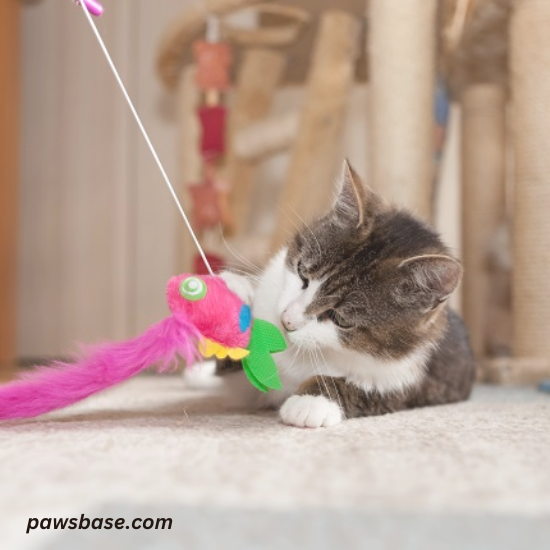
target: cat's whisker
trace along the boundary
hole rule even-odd
[[[333,377],[329,377],[332,383],[334,390],[336,396],[338,401],[339,406],[342,411],[344,410],[342,404],[338,390],[335,382]],[[317,349],[325,365],[328,372],[329,370],[328,364],[320,346],[316,345]]]
[[[242,263],[232,265],[229,261],[225,263],[231,272],[242,275],[250,279],[256,283],[260,283],[262,280],[264,272],[263,269],[257,272],[250,272],[243,268]],[[272,280],[271,284],[277,288],[282,292],[284,290],[283,285]],[[251,266],[250,269],[254,269]],[[253,264],[250,265],[253,266]]]
[[[290,361],[285,367],[285,368],[281,370],[280,374],[285,375],[292,367],[299,358],[299,356],[303,355],[303,351],[299,346]]]
[[[330,394],[326,380],[326,376],[321,374],[321,371],[320,364],[318,364],[317,368],[316,366],[316,371],[321,379],[325,388],[326,393],[327,395],[327,399]],[[313,353],[315,357],[316,363],[319,363],[318,358],[319,356],[319,349],[317,345],[313,348]]]
[[[224,245],[228,251],[232,255],[243,264],[247,266],[254,272],[258,274],[261,274],[263,270],[241,254],[228,242],[224,235],[222,230],[220,228],[220,236]]]
[[[310,232],[314,239],[316,243],[319,255],[321,255],[322,251],[322,249],[319,241],[313,230],[312,230],[310,226],[299,214],[293,207],[289,206],[289,207],[297,217],[302,223],[305,228]]]
[[[309,248],[309,241],[305,239],[304,228],[308,229],[309,231],[313,233],[311,229],[297,213],[293,208],[289,206],[289,207],[302,223],[304,225],[300,226],[298,225],[288,212],[287,212],[278,204],[278,209],[292,224],[295,228],[297,233],[304,237],[306,243]],[[286,232],[293,236],[289,230]]]
[[[244,265],[254,273],[261,274],[263,270],[255,264],[242,254],[235,248],[223,237],[223,243],[228,251],[236,260],[240,262],[240,265]]]
[[[292,232],[290,228],[285,228],[284,231],[285,237],[282,242],[287,242],[291,239],[295,237],[296,233],[296,232]],[[297,233],[302,234],[302,232],[300,228],[289,218],[290,220],[295,226],[297,228]],[[284,215],[288,217],[288,214],[285,212],[279,207],[278,208],[281,212]]]
[[[224,266],[224,271],[225,271],[245,277],[255,282],[259,282],[261,279],[261,274],[257,274],[253,273],[245,266],[233,263],[226,262]]]
[[[315,362],[312,351],[308,348],[307,350],[310,362],[313,375],[315,378],[318,384],[319,384],[319,376],[316,371],[314,363]]]
[[[300,352],[300,348],[298,346],[294,351],[294,352],[290,360],[286,365],[285,368],[294,362],[297,356]],[[283,369],[281,369],[281,372],[283,372]]]
[[[249,279],[250,279],[255,282],[259,282],[261,280],[261,276],[253,274],[240,267],[236,266],[237,265],[226,264],[226,267],[231,271],[229,272],[244,276]]]
[[[292,218],[289,213],[285,211],[285,210],[281,205],[277,205],[277,208],[281,214],[283,214],[294,226],[299,233],[301,233],[302,229]]]
[[[262,271],[251,264],[247,264],[244,260],[240,262],[237,258],[237,260],[225,260],[225,266],[231,269],[240,269],[244,271],[249,275],[254,275],[260,278]]]
[[[317,352],[319,351],[318,347],[316,344],[315,347],[310,350],[310,355],[312,362],[312,368],[314,371],[314,375],[316,379],[318,384],[322,383],[325,389],[327,398],[330,394],[326,381],[326,377],[322,375],[320,369],[316,365]]]
[[[285,215],[290,222],[294,225],[298,232],[302,233],[303,228],[307,225],[292,206],[288,205],[288,209],[299,219],[302,224],[302,226],[298,226],[298,225],[288,212],[286,212],[284,208],[280,206],[278,206],[279,211],[284,215]]]

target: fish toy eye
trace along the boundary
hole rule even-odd
[[[179,288],[179,292],[182,297],[190,301],[198,301],[202,299],[206,296],[207,291],[207,287],[204,281],[197,277],[189,277],[180,282]]]

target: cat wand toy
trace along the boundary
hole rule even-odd
[[[210,274],[205,276],[185,274],[173,277],[168,282],[166,296],[171,315],[147,329],[143,334],[130,340],[87,347],[73,362],[55,362],[48,366],[37,367],[33,372],[24,375],[12,382],[0,387],[0,420],[34,417],[75,403],[89,396],[126,380],[154,364],[161,373],[176,367],[178,356],[189,366],[201,356],[241,360],[245,374],[253,385],[262,392],[282,388],[272,353],[286,350],[286,343],[280,331],[272,324],[260,319],[253,319],[250,307],[228,288],[224,280],[214,274],[164,169],[90,14],[98,16],[104,12],[102,6],[94,0],[85,0],[76,2],[81,6],[167,185]]]
[[[83,3],[88,12],[97,17],[101,16],[104,10],[101,4],[95,0],[82,0]],[[80,0],[74,0],[76,4],[80,4]]]

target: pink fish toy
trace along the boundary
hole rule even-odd
[[[166,294],[171,315],[146,330],[143,334],[127,341],[91,346],[72,362],[55,362],[48,366],[40,367],[12,382],[0,387],[0,420],[32,417],[71,405],[91,395],[122,382],[153,365],[161,372],[176,368],[180,357],[189,366],[201,356],[240,360],[251,383],[262,392],[280,388],[281,384],[272,354],[286,349],[286,343],[280,331],[273,325],[265,321],[252,318],[250,307],[241,301],[238,296],[229,290],[224,280],[216,276],[200,276],[184,274],[169,279]]]

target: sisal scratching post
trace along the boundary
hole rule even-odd
[[[480,357],[486,354],[489,301],[492,279],[488,264],[488,249],[505,217],[505,143],[506,132],[505,125],[506,91],[498,84],[475,84],[466,87],[462,95],[462,173],[463,213],[462,222],[463,240],[466,244],[463,248],[464,275],[463,286],[463,315],[469,331],[471,343],[475,354]]]
[[[431,219],[431,204],[433,173],[433,111],[436,35],[435,29],[437,0],[370,0],[368,4],[370,35],[368,49],[370,80],[370,124],[371,130],[370,181],[384,196],[410,209],[427,220]]]
[[[513,5],[511,28],[511,60],[515,163],[516,167],[515,180],[513,249],[513,352],[517,362],[517,368],[521,370],[521,359],[537,360],[545,368],[546,376],[550,375],[550,155],[550,76],[548,72],[550,65],[550,2],[546,0],[516,0]]]
[[[197,108],[199,104],[200,95],[195,83],[195,67],[191,65],[181,70],[176,97],[180,132],[179,147],[179,176],[181,183],[179,193],[186,211],[190,212],[191,199],[189,191],[189,184],[196,184],[201,180],[202,160],[199,150],[200,134],[200,124],[197,115]],[[193,268],[193,261],[196,251],[192,238],[186,227],[178,224],[176,264],[177,273],[192,272]]]
[[[265,117],[270,109],[274,93],[282,75],[285,65],[285,55],[262,48],[251,48],[244,53],[238,73],[233,102],[230,113],[230,137],[228,141],[232,143],[232,136],[250,124]],[[231,185],[230,204],[235,234],[242,234],[246,227],[249,212],[252,187],[257,166],[255,161],[238,156],[234,151],[230,151],[227,164],[227,174]]]
[[[330,205],[334,190],[334,181],[341,164],[341,153],[339,149],[344,125],[345,110],[353,82],[359,32],[359,25],[356,18],[343,11],[333,10],[324,13],[321,18],[309,74],[299,129],[291,155],[289,170],[280,199],[281,211],[271,249],[276,250],[295,230],[294,213],[306,220],[320,213]]]

